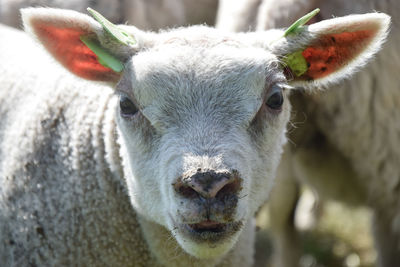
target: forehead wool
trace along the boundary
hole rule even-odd
[[[224,90],[231,92],[235,92],[241,95],[261,95],[266,84],[278,79],[281,72],[277,67],[278,66],[276,57],[262,49],[256,48],[252,48],[238,49],[234,47],[226,47],[201,48],[174,44],[166,46],[161,49],[156,48],[140,53],[132,58],[131,64],[132,74],[132,87],[134,95],[142,105],[147,106],[153,101],[158,101],[165,93],[176,95],[188,94],[201,91],[213,93]]]

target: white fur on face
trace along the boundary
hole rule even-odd
[[[180,223],[196,223],[197,215],[190,200],[182,199],[177,196],[172,185],[183,174],[200,168],[218,171],[238,171],[243,180],[238,203],[234,213],[233,221],[245,223],[265,200],[271,185],[279,159],[289,108],[287,102],[283,111],[275,114],[263,109],[265,94],[272,85],[281,84],[283,80],[282,72],[276,65],[277,60],[273,55],[262,49],[222,44],[203,48],[171,43],[173,44],[156,47],[133,56],[129,74],[132,85],[131,91],[126,93],[132,96],[142,111],[132,119],[118,119],[123,138],[123,147],[129,161],[124,163],[128,174],[127,181],[132,202],[137,211],[146,217],[168,228],[187,252],[197,257],[208,258],[222,255],[232,247],[241,231],[236,232],[229,238],[212,246],[187,238],[174,230]]]

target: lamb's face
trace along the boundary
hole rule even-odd
[[[163,45],[138,54],[132,58],[129,70],[118,88],[120,96],[120,106],[118,110],[118,122],[123,138],[123,146],[128,160],[126,164],[127,182],[132,202],[137,211],[148,218],[166,227],[188,253],[203,258],[219,256],[232,247],[243,226],[265,199],[268,194],[280,156],[282,144],[285,140],[284,131],[289,112],[289,105],[286,97],[285,80],[274,56],[262,49],[232,46],[228,42],[209,47],[205,43],[203,48],[179,44]]]

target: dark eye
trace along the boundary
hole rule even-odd
[[[134,115],[138,112],[138,108],[135,105],[129,98],[125,96],[121,96],[120,99],[120,110],[121,116],[126,117],[130,117]]]
[[[280,110],[283,104],[284,99],[283,96],[282,89],[280,86],[274,85],[271,89],[266,101],[266,105],[270,108],[274,110]]]

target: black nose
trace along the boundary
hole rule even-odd
[[[176,182],[173,185],[177,193],[181,196],[187,198],[192,198],[200,196],[204,198],[222,198],[228,195],[236,195],[241,189],[241,180],[242,180],[239,176],[237,171],[227,172],[217,172],[212,170],[206,171],[197,170],[194,174],[184,175],[178,178]]]

